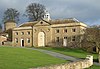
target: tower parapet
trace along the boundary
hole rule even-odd
[[[5,31],[11,29],[15,28],[16,27],[16,23],[13,21],[7,21],[9,22],[5,22],[4,25],[4,29]]]

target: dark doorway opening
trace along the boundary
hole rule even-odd
[[[2,42],[2,45],[4,45],[4,42]]]
[[[22,40],[22,47],[24,47],[24,40]]]

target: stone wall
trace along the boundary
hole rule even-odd
[[[1,42],[7,41],[7,38],[3,36],[0,36],[0,45],[4,44]]]
[[[45,67],[31,68],[29,69],[81,69],[88,68],[93,65],[93,56],[89,55],[86,57],[86,59],[74,62],[62,64],[58,65],[54,65]]]
[[[12,42],[10,41],[5,41],[4,44],[4,46],[12,46]]]

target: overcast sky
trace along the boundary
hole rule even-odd
[[[51,15],[51,19],[63,19],[70,18],[74,18],[78,19],[78,20],[83,22],[89,25],[100,25],[100,0],[0,0],[0,23],[2,23],[2,19],[4,11],[8,8],[15,8],[22,14],[24,13],[27,6],[31,3],[38,3],[43,4],[50,13]],[[26,21],[27,21],[24,17],[22,18],[21,16],[20,22],[22,23]]]

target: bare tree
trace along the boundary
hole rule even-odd
[[[36,21],[41,19],[41,17],[42,19],[45,13],[45,6],[41,4],[37,3],[31,3],[31,4],[27,6],[26,11],[26,16],[28,16],[30,22],[31,21]]]
[[[84,39],[86,42],[84,44],[87,42],[88,43],[92,45],[90,46],[95,46],[96,48],[96,50],[99,55],[99,60],[100,58],[100,26],[93,26],[91,27],[86,29],[86,30],[85,34]],[[100,63],[100,60],[99,61]]]
[[[8,21],[12,21],[17,22],[19,21],[19,16],[20,12],[19,14],[18,10],[12,8],[8,8],[4,13],[3,20],[4,23]]]

